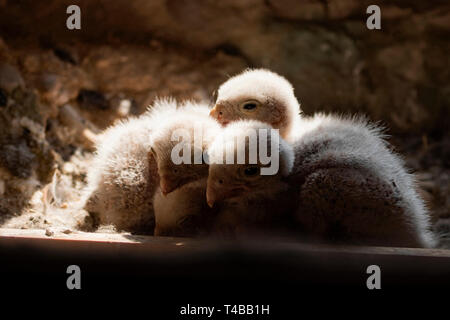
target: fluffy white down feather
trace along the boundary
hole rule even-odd
[[[398,193],[398,199],[397,203],[402,209],[402,216],[405,223],[404,228],[412,227],[415,231],[422,247],[432,247],[436,245],[435,236],[430,232],[429,216],[423,201],[417,192],[417,187],[413,175],[407,172],[403,161],[399,156],[389,149],[387,142],[385,142],[382,128],[373,124],[369,124],[364,118],[358,117],[349,118],[320,114],[311,117],[303,118],[295,134],[295,140],[293,147],[296,154],[296,160],[292,174],[301,173],[304,177],[318,169],[342,167],[347,168],[363,169],[390,186],[394,186],[394,191]],[[398,232],[402,232],[401,228]]]
[[[208,117],[209,110],[207,106],[188,102],[178,105],[174,100],[168,99],[158,100],[146,113],[139,117],[128,119],[104,131],[100,136],[98,140],[96,155],[88,174],[88,184],[84,192],[84,199],[85,209],[95,216],[99,224],[113,225],[116,229],[135,232],[152,233],[155,223],[152,200],[159,183],[158,167],[151,150],[154,141],[161,138],[161,133],[171,133],[170,126],[177,126],[183,122],[187,125],[192,124],[191,120],[201,117]]]

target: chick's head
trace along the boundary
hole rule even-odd
[[[281,136],[285,138],[289,135],[290,131],[298,120],[300,112],[300,106],[295,96],[292,85],[283,77],[270,71],[262,69],[256,69],[252,70],[247,70],[242,73],[231,78],[220,86],[215,107],[211,110],[210,115],[218,120],[222,125],[226,125],[231,122],[242,119],[250,119],[259,121],[270,124],[273,128],[280,129]]]
[[[211,207],[216,203],[227,199],[245,197],[249,198],[261,196],[269,196],[286,187],[284,179],[292,169],[294,158],[292,147],[280,137],[278,131],[268,125],[258,121],[248,120],[241,120],[233,123],[226,127],[221,134],[217,136],[208,151],[210,164],[207,185],[207,203]]]
[[[215,135],[216,130],[220,130],[219,124],[206,113],[197,113],[192,109],[184,107],[180,109],[156,129],[152,141],[151,153],[156,160],[160,179],[160,183],[161,193],[165,195],[189,183],[207,176],[208,172],[208,166],[204,159],[203,151],[211,140],[211,137]]]
[[[176,143],[165,143],[159,144],[157,141],[152,148],[152,152],[156,160],[158,168],[158,172],[160,179],[160,184],[161,192],[165,195],[191,182],[207,176],[208,172],[208,165],[203,162],[198,164],[190,163],[182,163],[174,162],[171,152],[176,147]],[[190,159],[194,158],[193,154],[202,151],[196,150],[192,150],[189,154]],[[184,150],[188,150],[187,146]]]

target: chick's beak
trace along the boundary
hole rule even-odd
[[[217,103],[211,111],[210,111],[209,115],[214,118],[219,119],[220,113],[219,115],[218,107]]]
[[[223,126],[227,125],[229,122],[224,115],[222,109],[223,111],[223,107],[221,105],[217,104],[216,104],[214,108],[211,110],[209,115],[214,118]]]
[[[165,176],[162,176],[160,180],[160,185],[161,193],[165,196],[176,189],[178,186],[178,182],[175,180]]]
[[[206,195],[208,207],[213,208],[214,204],[218,199],[217,198],[217,191],[212,187],[208,185]]]

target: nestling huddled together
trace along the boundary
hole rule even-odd
[[[251,235],[288,234],[301,239],[323,242],[413,247],[434,247],[437,240],[430,230],[429,216],[412,175],[408,173],[400,157],[391,151],[381,128],[360,117],[348,117],[320,114],[303,116],[291,83],[283,77],[264,68],[245,71],[229,79],[218,88],[215,106],[204,103],[180,102],[170,99],[158,100],[141,116],[124,121],[104,131],[98,138],[96,156],[88,174],[88,185],[85,190],[83,205],[98,225],[112,225],[118,230],[162,236],[195,236],[218,235],[228,237]]]

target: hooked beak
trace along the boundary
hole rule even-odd
[[[164,176],[160,178],[160,185],[161,193],[165,196],[178,188],[178,182],[174,180]]]
[[[209,186],[208,185],[206,195],[208,207],[213,208],[214,204],[217,200],[217,193],[215,189]]]
[[[217,103],[212,110],[211,108],[211,110],[209,114],[209,115],[214,118],[218,118],[218,110]]]
[[[192,177],[187,177],[183,178],[177,177],[172,177],[164,175],[160,178],[160,185],[161,193],[165,196],[170,193],[176,190],[193,181]]]
[[[219,106],[217,103],[211,111],[210,111],[209,115],[214,118],[222,125],[226,125],[230,122],[223,119],[223,115],[221,111],[219,110]]]

